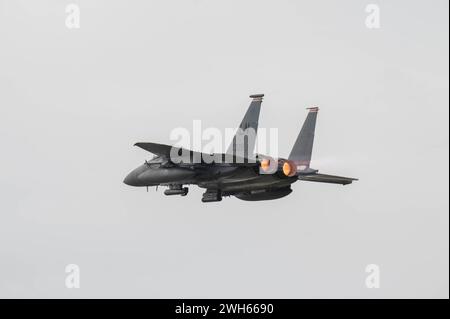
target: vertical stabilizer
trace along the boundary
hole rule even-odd
[[[239,157],[246,158],[253,156],[256,140],[260,110],[264,94],[256,94],[254,95],[249,95],[252,101],[234,137],[232,142],[229,147],[226,153],[229,154],[233,154]]]
[[[317,107],[308,108],[309,112],[300,132],[289,156],[289,160],[295,161],[300,170],[304,170],[309,168],[310,164],[313,147],[314,138],[317,116],[319,108]]]

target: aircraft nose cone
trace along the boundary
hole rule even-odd
[[[127,185],[132,186],[138,186],[138,180],[137,175],[134,171],[130,173],[125,177],[125,178],[123,182]]]
[[[146,185],[142,179],[141,174],[147,170],[148,166],[145,164],[143,164],[132,171],[126,176],[123,182],[127,185],[132,186],[144,186]]]

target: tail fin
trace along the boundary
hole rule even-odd
[[[256,142],[256,136],[258,127],[258,123],[261,105],[264,94],[256,94],[254,95],[249,95],[252,101],[234,137],[232,142],[229,147],[226,153],[231,154],[245,158],[252,157]]]
[[[300,170],[304,170],[309,168],[310,164],[312,151],[313,147],[315,128],[316,124],[317,116],[319,109],[318,107],[309,108],[309,112],[295,143],[289,156],[289,160],[295,161],[300,169]]]

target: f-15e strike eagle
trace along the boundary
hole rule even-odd
[[[187,195],[189,189],[183,185],[194,185],[206,189],[201,201],[208,202],[221,201],[223,196],[234,196],[242,200],[251,201],[270,200],[284,197],[292,193],[291,184],[300,181],[331,183],[345,185],[350,184],[358,179],[322,174],[310,166],[317,115],[319,110],[317,107],[309,108],[309,112],[290,154],[287,159],[281,158],[275,159],[265,155],[253,154],[255,146],[258,123],[263,94],[250,95],[252,101],[227,152],[209,154],[197,152],[174,146],[154,143],[140,142],[134,145],[156,155],[150,160],[135,169],[126,176],[124,183],[131,186],[146,187],[159,185],[169,187],[164,191],[164,195]]]

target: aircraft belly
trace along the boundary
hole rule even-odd
[[[230,192],[253,190],[284,187],[293,184],[294,180],[286,178],[280,178],[275,175],[259,175],[252,178],[243,178],[239,180],[235,179],[231,180],[229,179],[225,179],[221,182],[220,187],[223,191]]]
[[[226,192],[237,192],[262,189],[284,187],[290,185],[298,179],[296,178],[281,178],[275,174],[266,174],[260,175],[252,169],[246,168],[239,168],[229,175],[221,176],[216,176],[204,180],[198,183],[199,187],[210,189],[220,189]]]

